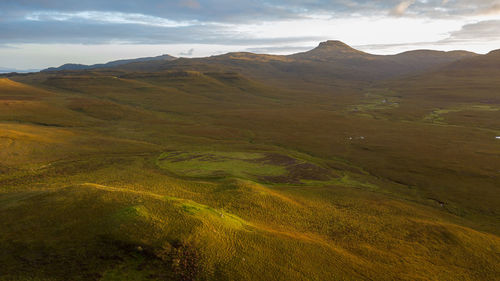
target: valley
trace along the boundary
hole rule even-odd
[[[390,56],[377,56],[358,51],[339,41],[326,41],[311,51],[287,56],[235,53],[198,59],[176,58],[137,61],[97,68],[0,75],[0,211],[0,280],[496,280],[500,274],[500,90],[498,50],[482,56],[467,52],[414,51]]]

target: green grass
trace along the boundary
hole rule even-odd
[[[446,115],[453,113],[464,111],[477,111],[482,112],[480,111],[493,112],[500,111],[500,107],[496,106],[486,105],[460,105],[462,106],[457,106],[453,108],[441,109],[437,109],[428,115],[424,117],[424,121],[433,123],[442,124],[447,124]]]
[[[114,214],[112,215],[113,219],[115,219],[119,221],[126,221],[134,219],[141,216],[145,217],[149,217],[146,209],[142,205],[138,205],[136,206],[127,207],[125,208],[120,210]]]
[[[221,210],[219,211],[205,205],[193,202],[186,202],[181,204],[181,208],[186,212],[191,215],[207,220],[214,221],[214,220],[220,223],[226,227],[232,228],[239,229],[243,227],[248,224],[240,218],[232,214],[225,212]]]
[[[348,114],[354,114],[360,116],[375,118],[384,118],[384,113],[391,110],[396,109],[400,106],[401,98],[397,97],[395,93],[391,92],[377,93],[372,93],[370,92],[365,94],[361,101],[361,103],[351,106],[347,113]]]
[[[175,152],[161,154],[158,161],[158,165],[162,168],[166,169],[178,175],[190,177],[199,177],[203,178],[212,177],[225,177],[252,178],[266,176],[278,176],[286,174],[286,169],[282,166],[266,164],[254,160],[264,159],[265,154],[259,153],[231,152]]]
[[[346,174],[341,177],[337,179],[333,179],[328,181],[308,180],[301,180],[302,184],[304,184],[308,186],[323,186],[327,185],[336,186],[344,186],[356,188],[361,188],[367,190],[377,190],[381,188],[378,186],[369,182],[364,182],[360,180],[357,180],[353,178],[348,174]]]

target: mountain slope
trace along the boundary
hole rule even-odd
[[[397,79],[388,83],[400,89],[405,89],[408,95],[414,95],[427,96],[429,100],[443,99],[443,96],[453,97],[453,102],[496,104],[500,101],[500,97],[497,93],[497,90],[500,86],[500,82],[498,78],[500,74],[500,50],[496,50],[484,55],[468,56],[460,60],[452,62],[439,68],[436,68],[431,71],[403,79]]]
[[[239,72],[253,78],[275,83],[282,86],[297,81],[296,87],[304,86],[311,87],[330,84],[337,87],[348,82],[363,83],[397,77],[412,75],[433,69],[464,58],[476,55],[468,52],[413,51],[389,56],[373,55],[356,50],[339,41],[327,41],[319,44],[317,48],[310,51],[287,56],[255,54],[251,53],[233,53],[205,58],[185,59],[180,59],[172,61],[158,61],[133,63],[121,66],[120,69],[131,71],[145,71],[182,70]]]
[[[340,41],[330,40],[329,41],[321,42],[315,49],[305,52],[289,55],[288,57],[295,59],[309,60],[328,61],[332,61],[340,59],[350,59],[361,58],[368,59],[375,58],[376,56],[357,50]]]
[[[457,61],[442,69],[443,72],[449,72],[453,73],[453,70],[455,70],[463,73],[468,72],[472,75],[496,75],[500,70],[498,66],[500,63],[500,50],[494,50],[483,56],[477,56]]]
[[[57,71],[68,70],[82,70],[93,69],[106,68],[119,67],[119,66],[136,62],[159,61],[166,61],[175,60],[176,58],[172,56],[166,54],[160,56],[152,57],[148,57],[132,59],[126,59],[114,61],[102,64],[87,65],[79,64],[65,64],[61,66],[57,67],[52,67],[41,71],[43,72]]]

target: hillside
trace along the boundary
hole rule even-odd
[[[42,72],[60,71],[77,70],[84,70],[104,68],[108,68],[117,67],[128,64],[133,63],[139,62],[160,61],[166,61],[175,60],[176,58],[167,54],[159,56],[153,57],[148,57],[132,59],[117,60],[101,64],[88,65],[78,64],[74,64],[70,63],[57,67],[52,67],[42,70]]]
[[[447,104],[460,104],[469,106],[482,104],[486,107],[490,106],[494,107],[500,102],[500,98],[497,91],[500,86],[500,81],[496,78],[500,73],[498,66],[500,63],[500,51],[496,50],[484,55],[469,57],[453,62],[431,71],[403,79],[397,79],[385,82],[385,85],[396,88],[404,95],[408,98],[413,98],[426,101],[430,105],[437,107],[442,106],[443,108]]]
[[[463,52],[414,51],[391,56],[376,56],[357,51],[338,41],[329,41],[309,52],[287,56],[232,53],[207,58],[141,61],[99,68],[4,75],[0,82],[0,280],[360,280],[495,280],[500,274],[500,224],[500,177],[499,130],[500,110],[497,51],[484,56]]]
[[[187,59],[183,58],[171,61],[158,61],[133,63],[122,66],[118,69],[129,71],[139,71],[194,70],[203,72],[214,71],[238,72],[255,79],[281,87],[294,83],[294,87],[305,90],[315,87],[332,86],[343,88],[346,83],[356,83],[365,84],[386,79],[413,75],[434,69],[459,60],[477,55],[472,53],[459,51],[451,52],[427,51],[414,51],[388,56],[380,56],[368,54],[354,49],[339,41],[327,41],[319,44],[317,48],[310,51],[287,56],[244,53],[232,53],[204,58]]]

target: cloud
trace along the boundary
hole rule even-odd
[[[25,19],[29,21],[88,21],[101,23],[122,24],[133,24],[154,26],[163,27],[178,27],[195,25],[197,21],[178,21],[157,17],[134,13],[109,12],[89,11],[84,11],[80,12],[36,12],[30,13],[25,16]]]
[[[15,17],[24,14],[35,12],[45,12],[76,13],[84,11],[109,12],[114,12],[128,14],[140,14],[163,18],[178,21],[188,21],[193,20],[215,22],[247,22],[257,20],[268,20],[288,18],[295,18],[299,16],[292,7],[297,5],[291,5],[290,9],[279,6],[269,5],[268,1],[262,0],[249,1],[245,0],[152,0],[145,1],[135,0],[87,0],[83,1],[79,0],[0,0],[0,10],[6,14],[1,17]]]
[[[436,41],[414,42],[401,43],[383,44],[374,44],[354,46],[365,49],[387,49],[400,47],[407,48],[415,48],[421,46],[441,46],[458,44],[469,43],[492,42],[496,42],[500,41],[500,20],[488,20],[464,25],[458,30],[450,32],[446,38]]]
[[[425,41],[411,41],[399,43],[391,43],[371,44],[355,45],[352,47],[368,52],[374,52],[380,54],[391,54],[407,50],[424,49],[454,50],[459,49],[463,49],[481,53],[486,53],[494,49],[498,49],[500,45],[500,20],[487,20],[463,25],[457,30],[449,32],[447,36],[442,39]]]
[[[479,11],[479,14],[486,15],[496,15],[500,14],[500,3],[496,3],[491,6]]]
[[[450,36],[445,41],[470,40],[480,41],[481,40],[487,41],[488,40],[500,40],[500,20],[490,20],[486,21],[482,21],[475,23],[464,25],[461,29],[457,31],[451,32]]]
[[[268,46],[266,47],[257,47],[247,48],[246,51],[255,53],[274,54],[288,54],[306,51],[311,49],[313,47],[309,46]]]
[[[387,15],[387,11],[396,16],[404,16],[411,5],[411,16],[416,16],[429,18],[471,15],[480,11],[495,11],[498,0],[379,0],[375,1],[361,0],[225,0],[150,0],[146,1],[134,0],[63,0],[0,0],[0,21],[7,19],[20,19],[28,14],[39,13],[68,13],[73,14],[88,11],[107,13],[138,14],[180,22],[191,21],[229,23],[254,23],[264,21],[290,20],[310,17],[316,15],[324,15],[336,17]]]
[[[401,14],[413,3],[412,11],[424,16],[428,13],[434,13],[437,7],[443,6],[443,0],[425,0],[418,1],[384,0],[371,1],[365,0],[237,0],[148,0],[146,4],[138,0],[67,0],[63,1],[57,0],[0,0],[0,11],[7,11],[10,15],[34,12],[46,11],[67,12],[72,13],[85,11],[116,12],[127,14],[134,13],[164,18],[177,21],[185,21],[196,20],[204,22],[243,23],[305,18],[315,14],[326,15],[333,17],[360,15],[369,16],[386,14],[392,8],[396,14]],[[461,9],[465,7],[483,6],[487,4],[476,5],[473,0],[454,0],[452,5],[448,5],[448,11],[452,13],[455,5]],[[489,0],[476,0],[481,2],[485,2]]]
[[[179,4],[180,4],[180,6],[189,8],[193,9],[197,9],[201,8],[201,4],[198,1],[194,0],[181,0]]]
[[[0,49],[19,49],[18,47],[7,44],[0,44]]]
[[[192,56],[194,52],[194,48],[189,49],[187,52],[182,52],[178,54],[181,56],[188,56],[186,57]]]
[[[400,16],[404,15],[407,10],[411,5],[415,3],[415,0],[406,0],[408,1],[403,1],[401,2],[393,8],[390,12],[391,15],[396,16]]]
[[[0,24],[0,44],[31,44],[35,43],[54,44],[131,44],[210,44],[233,45],[260,45],[271,44],[276,45],[297,43],[325,39],[312,36],[278,37],[260,38],[246,32],[234,30],[232,26],[226,26],[214,24],[200,24],[184,26],[171,26],[136,24],[109,22],[105,23],[92,21],[64,21],[64,25],[59,21],[40,21],[30,20],[4,25]]]

